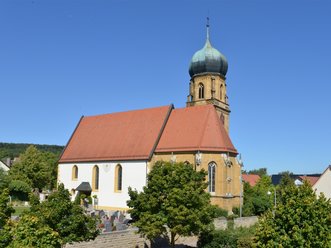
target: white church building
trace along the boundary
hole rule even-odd
[[[127,209],[126,201],[128,200],[128,186],[141,191],[146,184],[146,176],[148,172],[148,164],[152,156],[172,106],[148,109],[103,115],[87,117],[82,117],[77,127],[69,141],[63,153],[59,162],[58,173],[58,179],[59,183],[63,183],[67,189],[71,190],[74,199],[80,189],[79,186],[82,185],[81,191],[85,193],[91,192],[91,194],[97,196],[99,207],[103,209]]]

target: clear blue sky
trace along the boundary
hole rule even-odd
[[[263,0],[257,1],[176,1],[48,0],[0,0],[0,105],[1,110],[0,129],[0,142],[35,143],[65,145],[74,129],[81,115],[92,115],[165,105],[172,103],[178,108],[185,106],[189,80],[188,66],[193,53],[202,47],[205,41],[205,19],[209,14],[211,23],[211,43],[227,57],[229,64],[227,78],[228,92],[231,110],[230,130],[233,143],[242,154],[246,169],[265,167],[272,173],[288,170],[298,173],[321,173],[331,161],[331,105],[330,101],[331,83],[331,1],[269,1]]]

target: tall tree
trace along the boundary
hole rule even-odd
[[[260,219],[256,234],[256,243],[257,247],[330,247],[331,241],[331,203],[321,194],[318,198],[307,181],[305,181],[303,185],[298,187],[291,185],[284,188],[282,192],[283,194],[280,202],[277,202],[277,208],[273,211],[269,211]]]
[[[29,215],[23,215],[21,219],[17,223],[13,223],[13,226],[11,230],[11,239],[9,243],[8,243],[6,247],[11,248],[25,247],[30,248],[34,247],[53,248],[61,248],[61,240],[58,233],[50,228],[50,227],[41,222],[38,217]]]
[[[272,186],[271,179],[269,176],[265,175],[266,176],[262,176],[254,187],[250,186],[246,181],[244,184],[244,195],[243,216],[261,215],[262,214],[272,207],[274,187]],[[237,212],[239,210],[236,210],[236,214]]]
[[[97,219],[86,215],[81,207],[75,204],[71,201],[69,191],[64,188],[63,184],[60,184],[57,191],[53,192],[46,201],[39,203],[32,193],[31,196],[31,207],[29,215],[37,217],[40,221],[57,233],[58,233],[62,244],[84,241],[93,239],[97,236],[99,232],[97,228]]]
[[[280,182],[276,189],[277,191],[277,197],[279,202],[283,200],[282,199],[285,192],[285,196],[286,194],[286,189],[289,187],[293,187],[295,186],[294,179],[290,176],[294,174],[293,173],[288,171],[285,171],[278,174],[282,175],[281,178]]]
[[[213,208],[210,204],[210,195],[205,191],[207,184],[205,180],[206,172],[202,171],[196,172],[193,168],[193,166],[182,163],[173,163],[161,161],[155,163],[152,170],[148,175],[148,182],[146,187],[139,193],[135,190],[129,189],[130,199],[127,204],[131,208],[130,212],[136,226],[139,227],[139,232],[146,236],[147,238],[152,240],[162,235],[167,237],[169,230],[171,247],[174,247],[176,238],[180,236],[189,236],[193,234],[198,234],[202,231],[210,228],[214,213]]]
[[[62,183],[56,192],[53,192],[44,202],[40,203],[38,197],[31,193],[30,196],[30,202],[31,206],[30,210],[24,213],[19,222],[15,223],[8,221],[3,230],[0,230],[0,247],[46,247],[60,247],[68,243],[92,240],[100,233],[97,227],[98,220],[85,214],[82,208],[71,201],[69,192],[64,187]]]
[[[10,199],[9,198],[9,193],[8,189],[4,189],[0,194],[0,229],[4,226],[7,221],[11,216],[11,214],[15,211],[9,203]]]
[[[259,175],[260,177],[268,175],[267,174],[267,168],[258,168],[260,169],[255,169],[248,171],[247,175],[248,174],[252,174]]]
[[[32,188],[36,188],[40,189],[47,188],[51,188],[55,185],[54,167],[56,168],[57,156],[48,152],[40,152],[37,148],[33,146],[29,146],[25,152],[21,155],[18,162],[14,164],[9,172],[10,177],[14,180],[22,181],[28,184]]]
[[[8,175],[8,173],[1,168],[0,169],[0,191],[1,191],[6,188],[8,187],[10,181]]]

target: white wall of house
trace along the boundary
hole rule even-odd
[[[83,182],[89,182],[92,187],[92,182],[93,168],[96,164],[99,168],[99,191],[92,191],[92,195],[97,195],[98,199],[98,206],[116,209],[128,208],[126,202],[129,198],[128,191],[128,187],[141,191],[146,184],[147,162],[145,161],[120,161],[113,162],[95,162],[73,163],[59,163],[58,182],[64,184],[65,188],[71,191],[79,186]],[[115,168],[118,163],[122,166],[122,192],[115,192]],[[72,180],[72,169],[75,164],[78,168],[78,176],[77,180]],[[74,199],[75,195],[71,198]]]
[[[4,171],[8,171],[9,169],[10,168],[1,161],[0,162],[0,168],[4,170]]]
[[[331,166],[329,166],[325,171],[314,185],[312,190],[316,190],[317,195],[318,195],[322,192],[325,196],[327,198],[331,199]]]

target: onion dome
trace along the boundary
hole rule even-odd
[[[227,60],[224,55],[220,53],[217,49],[213,48],[210,42],[209,37],[209,24],[207,24],[207,39],[205,44],[203,48],[195,53],[192,58],[190,63],[189,72],[190,76],[192,77],[198,74],[203,73],[216,73],[220,74],[225,77],[226,74],[228,69],[228,65]]]

